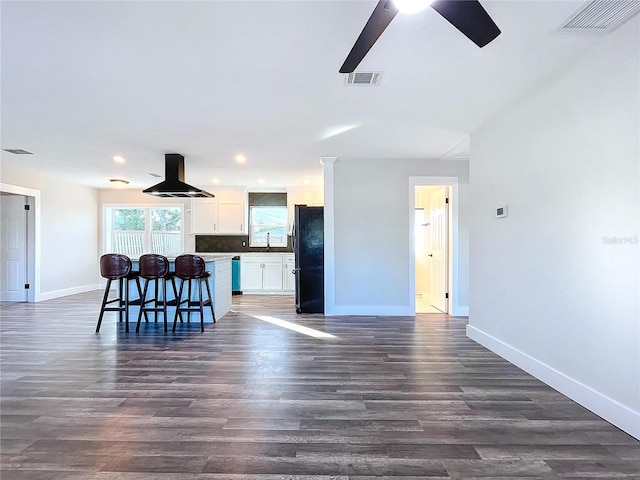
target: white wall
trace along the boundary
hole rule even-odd
[[[409,160],[373,160],[339,159],[334,166],[333,199],[334,205],[334,265],[335,305],[327,305],[329,314],[371,314],[414,315],[408,300],[414,295],[410,288],[410,236],[409,176],[438,176],[459,177],[459,240],[460,262],[457,274],[459,282],[459,298],[467,298],[468,282],[468,268],[466,263],[468,246],[466,202],[465,198],[468,194],[468,162],[461,161]]]
[[[564,72],[472,134],[471,183],[470,312],[469,335],[632,434],[640,438],[640,402],[639,217],[640,213],[639,160],[640,105],[639,21],[637,17],[603,40]],[[495,219],[495,207],[508,203],[509,218]],[[605,243],[608,237],[625,238],[627,243]]]
[[[98,287],[99,278],[98,251],[98,193],[96,189],[62,181],[36,173],[3,166],[1,172],[2,183],[40,191],[40,264],[38,285],[39,293],[36,299],[41,300],[92,290]]]

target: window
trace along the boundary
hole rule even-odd
[[[276,247],[287,247],[287,232],[288,211],[286,206],[250,206],[250,229],[249,233],[250,239],[250,246],[255,247],[267,246]]]
[[[138,257],[145,253],[156,253],[168,256],[175,256],[182,253],[182,206],[160,207],[119,206],[105,208],[106,232],[106,252],[121,253],[131,257]]]

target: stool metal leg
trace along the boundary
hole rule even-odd
[[[141,305],[137,320],[136,333],[139,333],[143,313],[147,322],[149,321],[147,316],[147,312],[154,311],[155,323],[157,323],[157,317],[158,313],[162,313],[164,317],[164,328],[165,334],[168,330],[168,321],[167,317],[168,313],[168,304],[166,296],[166,278],[163,277],[159,278],[153,278],[145,279],[145,282],[141,298]],[[154,282],[154,298],[147,300],[148,291],[150,282]],[[152,303],[153,307],[147,307],[147,303]],[[158,295],[162,293],[161,297]],[[162,283],[159,285],[160,280]]]
[[[201,333],[204,333],[204,313],[203,300],[202,283],[202,279],[198,280],[198,284],[199,292],[198,290],[199,298],[199,304],[201,329]]]
[[[176,298],[176,312],[174,316],[173,326],[172,328],[172,332],[175,332],[177,323],[178,316],[180,316],[181,320],[182,320],[180,308],[181,308],[183,290],[184,288],[184,280],[180,279],[180,286],[179,290],[178,295]]]
[[[121,309],[122,308],[124,304],[123,287],[123,278],[119,278],[118,281],[117,296],[118,294],[118,305]],[[123,318],[122,317],[123,310],[120,310],[118,314],[119,318],[119,322],[122,322]]]
[[[188,299],[187,306],[188,308],[191,304],[191,299],[192,293],[191,286],[192,282],[190,278],[188,281],[188,295],[187,299]],[[187,311],[187,323],[190,323],[190,319],[191,313],[190,311]]]
[[[209,302],[212,314],[213,323],[216,323],[216,319],[214,309],[214,303],[212,297],[209,283],[207,279],[204,279],[205,287],[206,285],[207,293],[209,298]]]
[[[129,295],[128,280],[123,282],[122,278],[121,280],[121,288],[122,288],[124,284],[125,289],[124,294],[125,324],[125,330],[128,334],[129,330]]]
[[[168,331],[168,320],[167,318],[168,314],[167,299],[166,282],[166,278],[162,277],[162,300],[164,328],[164,332],[167,333]]]
[[[140,326],[143,313],[147,314],[146,313],[144,309],[146,300],[147,290],[148,292],[149,280],[145,278],[144,282],[144,286],[143,291],[141,297],[141,303],[137,321],[136,329],[136,333],[139,333]],[[145,317],[148,323],[148,319],[145,314]]]
[[[96,333],[99,333],[104,313],[108,298],[110,288],[112,281],[112,279],[108,278],[107,282],[100,311],[98,322],[96,328]]]
[[[210,287],[207,278],[202,278],[198,278],[181,280],[179,292],[177,296],[176,307],[172,331],[175,332],[178,318],[182,319],[182,313],[187,312],[187,323],[192,312],[200,314],[200,321],[201,333],[204,333],[204,309],[206,305],[211,308],[213,323],[216,322],[213,300]],[[191,281],[197,281],[197,291],[192,292]],[[204,297],[202,284],[204,281],[208,298]],[[187,282],[187,296],[183,299],[185,287],[185,282]],[[196,294],[197,298],[192,300],[192,294]]]

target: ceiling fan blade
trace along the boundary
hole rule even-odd
[[[430,6],[479,47],[483,47],[496,38],[501,32],[478,0],[436,0]]]
[[[391,0],[380,0],[374,10],[339,71],[341,73],[352,73],[356,68],[383,32],[397,14],[398,10]]]

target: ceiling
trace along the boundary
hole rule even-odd
[[[164,174],[164,153],[184,154],[186,181],[197,186],[224,185],[271,188],[322,183],[321,156],[367,159],[438,159],[456,161],[469,157],[469,134],[507,105],[547,81],[599,39],[600,35],[553,33],[555,27],[584,2],[578,1],[481,1],[503,33],[492,43],[480,50],[432,9],[413,15],[398,15],[362,62],[357,71],[382,71],[378,86],[352,86],[337,72],[377,1],[203,1],[17,2],[1,1],[1,79],[2,149],[25,149],[34,155],[15,155],[2,151],[2,165],[37,170],[75,183],[110,189],[109,178],[126,178],[130,188],[143,189],[160,181],[147,173]],[[247,158],[246,164],[238,165],[233,158],[241,152]],[[113,155],[126,157],[126,164],[114,163]]]

